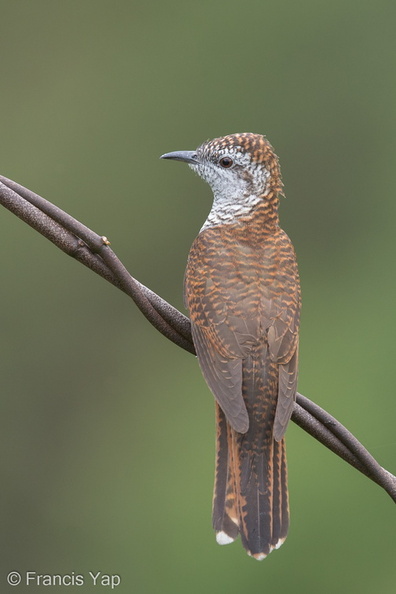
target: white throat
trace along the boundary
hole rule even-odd
[[[241,199],[237,200],[234,196],[229,196],[215,195],[211,210],[205,222],[200,231],[201,232],[207,228],[221,225],[237,223],[239,218],[249,215],[254,208],[263,198],[253,195],[245,196]]]

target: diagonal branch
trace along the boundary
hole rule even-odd
[[[59,248],[98,274],[131,297],[142,312],[152,325],[170,340],[190,353],[195,354],[194,346],[192,341],[189,319],[160,297],[131,276],[110,247],[108,239],[100,236],[53,204],[26,188],[0,175],[0,203],[52,242]],[[340,423],[328,413],[301,394],[297,394],[297,402],[291,419],[312,436],[336,454],[382,487],[396,503],[396,477],[381,467],[358,440]]]

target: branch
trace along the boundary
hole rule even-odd
[[[196,354],[191,336],[190,322],[188,318],[152,291],[131,276],[110,247],[110,242],[104,237],[99,235],[54,205],[28,189],[0,175],[0,203],[70,256],[77,260],[131,297],[148,321],[167,338],[190,353]],[[327,412],[301,394],[297,394],[297,401],[291,418],[295,423],[337,455],[382,487],[396,503],[396,477],[382,467],[363,446],[346,428]]]

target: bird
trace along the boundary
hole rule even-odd
[[[215,480],[212,509],[212,520],[218,544],[230,544],[240,535],[243,546],[251,557],[261,561],[285,542],[289,526],[289,501],[285,439],[284,435],[293,410],[297,390],[299,333],[301,300],[299,276],[294,246],[288,236],[279,226],[278,208],[283,189],[279,161],[271,145],[264,135],[252,133],[236,133],[206,141],[194,151],[177,151],[164,154],[160,158],[185,162],[197,174],[210,185],[213,193],[213,204],[208,216],[189,252],[184,282],[184,300],[190,316],[193,343],[204,378],[215,398],[216,420],[216,447]]]

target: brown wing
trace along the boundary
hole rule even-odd
[[[205,329],[196,324],[192,324],[192,334],[200,365],[205,378],[208,385],[233,428],[240,433],[245,433],[248,429],[249,423],[248,416],[242,395],[242,358],[235,358],[227,359],[222,356],[220,352],[215,349],[209,339]]]
[[[275,440],[280,441],[284,435],[294,407],[296,396],[298,373],[298,344],[290,361],[286,364],[279,365],[279,386],[277,406],[274,423],[273,436]]]
[[[277,271],[271,287],[272,298],[271,321],[267,336],[270,356],[273,361],[279,364],[278,397],[273,434],[275,440],[280,441],[284,435],[293,410],[296,396],[298,373],[298,351],[300,312],[301,305],[299,277],[294,249],[286,233],[280,230],[277,241]]]
[[[201,368],[208,385],[219,403],[232,427],[241,434],[248,430],[249,421],[242,393],[243,363],[253,345],[268,343],[271,359],[286,368],[280,372],[280,411],[286,409],[285,413],[279,414],[279,427],[283,426],[290,416],[295,392],[296,373],[291,362],[297,343],[299,300],[298,278],[293,249],[287,236],[280,230],[279,245],[273,242],[258,249],[245,235],[237,240],[230,226],[210,228],[201,233],[195,241],[191,249],[185,277],[185,300],[191,316],[193,338]],[[276,438],[283,433],[278,429]],[[282,266],[282,258],[287,264]]]

